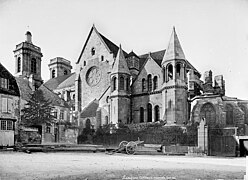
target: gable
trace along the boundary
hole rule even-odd
[[[162,83],[162,78],[161,80],[162,75],[161,68],[153,58],[149,57],[148,57],[142,67],[140,72],[134,82],[132,86],[133,86],[133,90],[134,94],[141,93],[142,93],[142,80],[144,77],[147,81],[147,77],[150,73],[152,77],[152,80],[156,75],[158,78],[158,88],[159,90]]]
[[[109,47],[114,47],[114,49],[116,49],[114,45],[111,41],[108,40],[108,42],[109,46],[107,46],[107,45],[103,39],[108,39],[101,35],[100,35],[94,26],[91,29],[86,41],[84,45],[78,60],[76,64],[82,63],[83,60],[88,59],[93,59],[102,55],[106,55],[105,56],[108,54],[109,55],[111,54],[111,50]],[[95,54],[93,56],[91,52],[92,48],[96,49],[95,50]],[[111,55],[112,57],[114,56],[112,55]]]

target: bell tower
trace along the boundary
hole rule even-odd
[[[168,46],[162,61],[162,68],[163,80],[162,84],[163,112],[163,120],[167,121],[167,125],[176,123],[177,124],[182,125],[187,122],[188,112],[188,107],[187,96],[188,98],[187,88],[186,65],[187,62],[184,54],[174,27],[173,29]]]
[[[25,35],[26,35],[26,40],[20,44],[16,45],[16,49],[13,51],[14,53],[16,67],[15,70],[15,75],[19,77],[26,78],[30,80],[35,88],[38,88],[43,82],[42,78],[41,77],[41,59],[43,56],[40,47],[37,46],[32,43],[32,35],[28,30]]]
[[[125,123],[129,123],[130,117],[130,77],[131,75],[122,49],[120,44],[119,50],[116,57],[111,74],[110,73],[111,83],[111,91],[110,100],[111,100],[110,104],[111,112],[110,121],[114,124],[118,123],[119,122]]]

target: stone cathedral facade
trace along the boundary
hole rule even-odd
[[[243,129],[246,129],[247,117],[247,101],[240,100],[236,98],[232,98],[225,96],[225,82],[222,75],[215,76],[213,82],[212,71],[207,71],[204,75],[204,80],[201,80],[201,73],[189,62],[185,56],[175,29],[173,28],[171,36],[167,46],[165,50],[139,55],[134,52],[125,52],[120,45],[119,47],[104,36],[93,25],[79,57],[76,63],[75,82],[75,105],[78,116],[79,124],[84,127],[87,122],[91,124],[94,128],[111,123],[115,124],[121,122],[125,124],[136,123],[142,123],[162,121],[169,125],[177,124],[182,126],[191,122],[199,122],[204,119],[207,125],[214,126],[218,124],[224,127],[229,126],[233,127],[242,125]]]

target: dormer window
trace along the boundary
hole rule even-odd
[[[68,73],[68,71],[66,70],[64,70],[64,75],[67,75]]]
[[[91,50],[91,54],[92,56],[95,55],[95,50],[94,46]]]

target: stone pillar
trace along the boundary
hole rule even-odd
[[[41,143],[42,145],[45,141],[45,126],[46,128],[45,124],[42,124],[42,128],[41,137]]]
[[[206,120],[202,119],[198,127],[198,148],[200,148],[203,152],[207,154],[208,150],[208,128],[205,124],[205,121]]]

